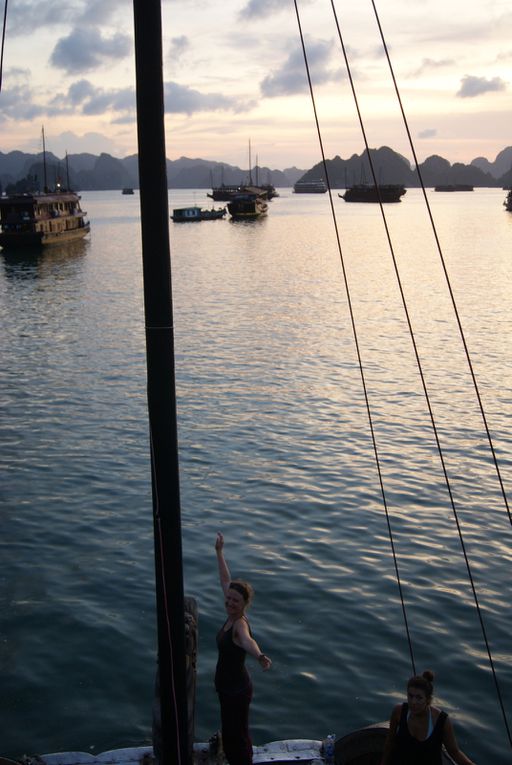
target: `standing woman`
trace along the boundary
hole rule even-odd
[[[420,676],[410,677],[407,686],[407,702],[396,706],[391,714],[389,731],[386,741],[381,765],[442,765],[442,744],[446,749],[457,765],[475,765],[459,748],[456,741],[451,721],[445,712],[431,706],[433,695],[433,673],[427,670]]]
[[[253,589],[248,583],[240,580],[232,580],[224,555],[224,539],[222,534],[218,532],[215,544],[220,580],[224,596],[227,619],[217,635],[218,659],[215,677],[215,686],[220,701],[223,746],[229,765],[252,765],[252,744],[249,728],[249,708],[252,697],[252,684],[250,676],[245,666],[245,657],[248,653],[256,659],[264,671],[269,669],[272,662],[260,649],[253,637],[245,612],[252,599]]]

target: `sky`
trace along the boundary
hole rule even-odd
[[[407,137],[375,15],[377,11],[418,161],[437,154],[452,162],[469,162],[480,155],[492,161],[501,150],[512,144],[512,4],[506,0],[297,0],[325,157],[358,155],[365,148],[340,40],[344,45],[370,147],[388,146],[412,160],[413,154]],[[309,168],[321,160],[320,146],[305,66],[294,0],[162,0],[164,91],[166,115],[166,154],[169,159],[184,157],[213,160],[247,168],[249,140],[253,163],[273,169]],[[62,158],[65,153],[106,153],[121,158],[137,153],[133,16],[132,0],[9,0],[0,101],[0,151],[41,152],[41,129],[44,124],[47,150]]]

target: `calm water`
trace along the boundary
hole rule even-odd
[[[201,614],[196,738],[206,740],[220,725],[212,680],[215,661],[214,634],[224,618],[213,545],[216,530],[223,530],[231,573],[251,579],[257,591],[251,621],[258,640],[275,664],[265,676],[254,667],[253,733],[256,743],[288,737],[320,738],[385,719],[402,694],[411,667],[344,288],[327,196],[296,196],[285,189],[266,219],[249,224],[227,221],[171,226],[186,592],[197,597]],[[150,737],[155,638],[151,498],[148,452],[138,196],[124,198],[118,191],[83,194],[92,225],[91,240],[31,257],[0,254],[2,507],[0,518],[0,581],[1,755],[70,750],[96,751],[148,742]],[[510,763],[510,750],[425,404],[378,207],[348,204],[334,198],[417,667],[437,672],[437,701],[453,716],[461,745],[478,763]],[[501,496],[443,276],[419,191],[410,190],[402,203],[385,207],[404,289],[445,456],[453,494],[509,722],[512,716],[511,605],[512,528]],[[506,488],[512,486],[511,404],[512,292],[512,216],[504,211],[501,190],[478,190],[471,194],[429,194]],[[172,192],[170,206],[208,202],[203,192]]]

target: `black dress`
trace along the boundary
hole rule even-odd
[[[442,765],[442,751],[443,729],[448,715],[444,712],[440,712],[431,733],[425,740],[421,741],[412,736],[407,725],[408,703],[403,703],[399,723],[395,737],[395,745],[392,758],[392,765]]]
[[[250,676],[245,665],[246,651],[233,642],[233,625],[225,632],[224,625],[218,633],[216,639],[218,650],[218,659],[215,676],[215,687],[219,698],[221,714],[223,748],[229,765],[252,765],[252,742],[249,730],[249,708],[252,697],[252,684]]]

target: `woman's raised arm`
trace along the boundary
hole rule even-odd
[[[215,546],[217,557],[220,581],[224,595],[226,595],[231,579],[229,568],[225,559],[223,550],[224,546],[224,539],[222,533],[218,532],[216,539]]]

